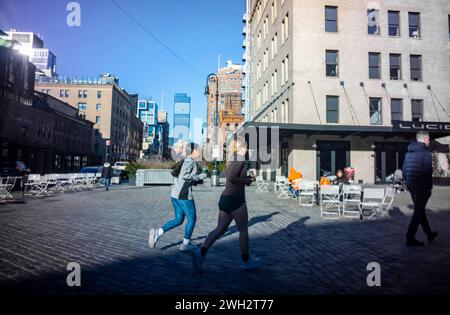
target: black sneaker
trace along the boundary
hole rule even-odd
[[[417,239],[410,239],[412,240],[407,240],[406,245],[408,246],[415,247],[424,246],[424,243],[416,240]]]
[[[436,232],[430,232],[432,233],[428,235],[428,242],[432,242],[437,236],[439,234],[435,231]]]

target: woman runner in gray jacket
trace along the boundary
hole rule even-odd
[[[182,251],[192,251],[196,249],[196,246],[192,245],[190,241],[196,222],[196,209],[191,187],[206,178],[206,174],[197,174],[198,172],[197,163],[194,161],[199,157],[200,153],[198,145],[191,143],[186,147],[186,157],[182,163],[181,169],[178,175],[174,179],[174,185],[172,186],[171,199],[175,214],[175,218],[171,220],[158,229],[151,228],[149,235],[149,247],[154,248],[160,237],[166,232],[179,226],[184,222],[184,218],[187,217],[187,221],[184,238],[179,248]]]

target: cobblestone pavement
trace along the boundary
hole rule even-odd
[[[173,215],[169,194],[171,188],[162,186],[139,188],[123,185],[114,187],[108,192],[99,189],[63,194],[37,199],[26,199],[24,203],[0,205],[0,287],[2,291],[17,293],[99,294],[114,293],[188,294],[368,294],[434,294],[450,292],[450,188],[436,187],[428,206],[428,214],[433,228],[440,232],[436,241],[421,248],[406,248],[404,236],[412,210],[409,195],[398,195],[389,216],[375,220],[342,219],[338,220],[321,220],[318,208],[300,208],[294,200],[277,199],[273,192],[256,194],[254,186],[247,189],[247,198],[250,217],[249,228],[252,252],[265,261],[263,267],[250,273],[239,270],[240,259],[237,229],[232,226],[223,238],[218,241],[208,254],[205,273],[201,276],[194,272],[190,255],[178,251],[177,245],[182,238],[184,229],[179,228],[164,235],[155,249],[149,249],[147,243],[149,228],[160,226]],[[195,192],[199,218],[193,236],[195,244],[200,244],[216,223],[218,198],[224,187],[212,188],[205,186]],[[66,286],[67,266],[71,261],[81,264],[81,287]],[[378,262],[381,267],[381,287],[367,287],[367,264],[371,262]],[[424,240],[425,236],[419,231],[418,238]]]

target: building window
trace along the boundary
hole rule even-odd
[[[379,53],[370,52],[369,55],[369,78],[372,79],[381,79],[381,54]]]
[[[339,121],[339,97],[337,96],[326,96],[326,119],[327,123],[338,123]]]
[[[272,74],[271,81],[271,96],[275,95],[277,92],[277,71],[275,70],[276,71]]]
[[[370,111],[370,124],[373,125],[381,125],[381,102],[382,102],[381,98],[371,98],[369,99]]]
[[[97,98],[101,98],[102,96],[102,92],[103,91],[99,90],[97,92]]]
[[[423,100],[419,99],[414,99],[411,101],[412,115],[412,121],[416,121],[416,122],[424,120],[423,119]]]
[[[398,37],[400,36],[400,12],[398,11],[388,11],[388,28],[389,36]]]
[[[274,59],[278,52],[277,39],[277,34],[276,32],[273,38],[272,39],[272,43],[271,41],[272,47],[271,46],[272,50],[271,48],[272,55],[271,58]]]
[[[263,71],[266,71],[268,67],[268,62],[269,64],[268,60],[269,58],[268,54],[269,56],[268,48],[266,48],[266,49],[263,56]]]
[[[401,55],[399,54],[390,54],[390,79],[393,80],[401,80]]]
[[[409,20],[409,36],[413,38],[419,38],[421,37],[420,26],[420,13],[409,12],[408,14]]]
[[[271,12],[272,18],[272,22],[273,24],[277,17],[277,4],[275,0],[273,3],[272,1]]]
[[[82,98],[83,96],[83,91],[82,90],[78,90],[78,98]]]
[[[23,126],[21,126],[20,129],[20,133],[19,133],[21,138],[24,138],[26,135],[27,131],[27,127]],[[39,128],[40,130],[40,127]]]
[[[286,41],[289,35],[289,16],[287,13],[282,22],[282,38],[283,44]]]
[[[371,35],[380,35],[379,15],[379,10],[375,9],[369,9],[368,11],[367,9],[368,23],[368,34]]]
[[[8,148],[6,147],[2,147],[2,156],[3,158],[7,158],[8,154]]]
[[[69,90],[65,90],[65,97],[67,97],[67,99],[70,95],[70,91]]]
[[[65,92],[64,90],[60,90],[60,97],[65,97],[64,91]]]
[[[101,109],[101,104],[99,103],[97,104],[96,105],[96,111],[100,111]]]
[[[327,50],[326,53],[326,76],[331,77],[337,77],[338,75],[338,51],[334,50]]]
[[[85,103],[78,103],[78,109],[81,110],[87,110],[87,104]]]
[[[333,6],[325,6],[325,31],[328,32],[336,32],[338,31],[337,20],[337,7]]]
[[[410,58],[410,64],[411,80],[414,81],[422,81],[422,56],[420,55],[411,55]]]
[[[267,37],[268,33],[268,16],[266,16],[266,17],[263,24],[263,38],[265,39]]]
[[[403,100],[401,99],[391,99],[391,120],[399,121],[403,120]]]
[[[286,99],[282,104],[282,114],[281,112],[282,117],[281,118],[283,123],[287,123],[288,121],[288,113],[289,99]]]
[[[289,56],[286,56],[282,63],[282,76],[283,84],[287,82],[289,79]]]
[[[100,116],[96,116],[95,122],[97,123],[95,124],[99,124],[101,121],[101,117]]]
[[[87,91],[88,90],[84,90],[83,93],[83,98],[87,98],[87,94],[88,96]]]

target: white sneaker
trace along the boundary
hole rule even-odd
[[[195,250],[197,251],[192,252],[193,262],[194,269],[199,273],[202,273],[203,271],[203,266],[205,258],[201,253],[200,249]]]
[[[186,245],[183,243],[180,244],[179,249],[179,250],[183,252],[190,251],[194,252],[195,251],[199,248],[198,247],[194,245],[191,242]]]
[[[157,237],[157,233],[155,229],[153,228],[152,228],[149,233],[149,235],[148,244],[150,248],[154,248],[158,239]]]
[[[242,262],[240,266],[241,269],[246,270],[252,270],[257,268],[261,266],[262,265],[262,261],[261,260],[257,258],[253,258],[251,255],[248,262]]]

